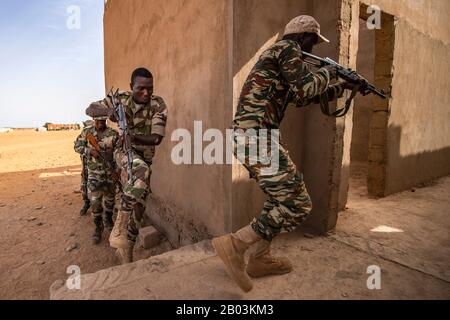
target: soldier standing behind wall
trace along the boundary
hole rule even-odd
[[[82,216],[86,215],[90,207],[90,201],[88,195],[87,183],[88,179],[87,157],[86,157],[82,154],[80,154],[81,164],[82,162],[81,180],[81,184],[80,188],[82,195],[84,204],[81,210],[80,211],[80,215]],[[84,122],[83,121],[84,129],[94,126],[94,121],[92,120],[88,120]]]
[[[127,171],[128,161],[122,146],[115,151],[115,160],[121,171],[122,192],[120,208],[110,239],[110,245],[117,249],[116,254],[122,263],[128,263],[133,261],[133,251],[138,233],[140,224],[144,214],[147,197],[150,192],[151,167],[155,149],[162,141],[165,135],[165,130],[167,119],[167,108],[163,99],[153,94],[153,75],[146,68],[138,68],[132,73],[130,85],[132,92],[119,92],[118,97],[119,102],[123,105],[131,139],[132,148],[132,179],[129,179]],[[107,96],[104,100],[92,103],[86,111],[88,116],[108,116],[112,122],[118,122],[118,116],[112,102],[112,96]]]
[[[87,183],[87,187],[95,226],[95,230],[92,236],[92,240],[94,244],[100,243],[102,234],[105,227],[111,232],[114,224],[112,218],[114,209],[116,184],[113,178],[115,174],[114,169],[113,153],[118,140],[118,132],[106,126],[106,121],[107,117],[94,117],[95,125],[84,128],[82,132],[75,141],[74,150],[87,159],[88,174]]]
[[[286,109],[290,105],[301,107],[328,99],[330,101],[342,96],[344,89],[353,89],[353,85],[343,82],[330,85],[330,80],[337,77],[335,69],[324,67],[313,73],[302,59],[302,51],[311,52],[314,46],[321,41],[330,42],[320,34],[320,24],[311,16],[298,16],[286,26],[283,39],[275,44],[263,53],[249,75],[243,87],[234,121],[235,140],[239,135],[238,131],[254,130],[258,134],[245,145],[244,165],[268,197],[260,216],[254,219],[252,223],[235,233],[213,239],[213,245],[231,277],[245,291],[250,291],[253,286],[249,276],[260,277],[272,274],[282,274],[291,272],[292,268],[291,262],[286,258],[274,258],[270,252],[270,245],[273,238],[281,233],[291,232],[305,220],[313,207],[303,180],[303,175],[297,169],[283,143],[276,141],[279,167],[277,173],[267,174],[262,170],[267,166],[259,158],[256,164],[248,163],[248,151],[259,143],[261,129],[278,130]],[[257,243],[256,252],[252,254],[246,267],[244,257],[246,251],[253,243]],[[234,151],[239,160],[241,156]]]

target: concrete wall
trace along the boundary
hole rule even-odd
[[[260,213],[265,196],[240,165],[191,165],[175,166],[170,159],[172,148],[176,143],[169,140],[173,129],[185,128],[192,132],[194,120],[203,120],[203,129],[218,128],[223,131],[231,125],[242,84],[262,51],[276,41],[286,23],[293,17],[300,14],[313,14],[322,25],[322,32],[333,42],[317,46],[316,54],[330,57],[355,69],[358,44],[360,3],[356,0],[220,0],[168,0],[163,3],[158,0],[108,0],[105,13],[105,59],[106,87],[115,86],[128,89],[130,72],[137,66],[147,66],[155,74],[155,93],[164,97],[170,110],[168,136],[157,152],[153,169],[152,183],[154,195],[149,202],[148,216],[179,244],[194,242],[208,236],[236,230]],[[449,106],[448,74],[450,59],[448,14],[449,2],[445,0],[440,1],[376,0],[382,9],[399,18],[395,31],[394,75],[392,97],[389,101],[389,118],[385,117],[385,136],[380,136],[384,142],[380,184],[387,193],[398,191],[433,177],[450,173],[448,151],[450,147]],[[282,134],[300,171],[304,172],[307,186],[315,207],[306,224],[323,233],[335,227],[339,210],[346,205],[352,138],[353,128],[353,113],[342,119],[326,118],[316,105],[301,110],[289,110],[282,127]],[[379,61],[378,70],[390,69],[388,64]],[[343,107],[345,99],[341,99],[331,107]],[[383,84],[382,73],[377,73],[374,79]]]
[[[332,45],[321,45],[316,53],[337,59],[340,45],[338,22],[340,17],[339,0],[314,1],[310,0],[257,1],[253,0],[216,1],[196,0],[187,1],[171,0],[160,6],[158,1],[119,1],[109,0],[107,4],[105,14],[105,67],[107,87],[113,86],[128,87],[130,70],[141,65],[149,67],[155,75],[156,93],[165,98],[170,110],[168,133],[178,127],[192,130],[193,120],[202,120],[205,128],[218,128],[223,130],[231,125],[238,97],[244,81],[262,51],[276,41],[289,19],[301,14],[315,15],[322,25],[323,32],[332,40]],[[159,149],[155,161],[152,181],[154,196],[148,204],[151,220],[171,235],[181,234],[180,239],[171,239],[181,243],[197,240],[209,234],[218,234],[240,228],[260,213],[265,197],[255,182],[250,180],[247,173],[240,165],[228,166],[174,166],[169,157],[174,144],[167,139]],[[296,109],[289,110],[281,128],[283,139],[288,145],[292,156],[300,171],[305,173],[305,180],[314,203],[314,208],[307,224],[322,232],[334,227],[337,218],[339,181],[343,147],[341,142],[344,132],[343,124],[334,119],[324,117],[316,105],[302,110]]]
[[[381,139],[386,139],[384,195],[404,190],[437,177],[450,174],[450,102],[449,77],[445,76],[450,70],[450,26],[448,22],[448,12],[450,12],[450,2],[446,0],[416,1],[401,0],[397,1],[375,1],[363,0],[367,4],[376,4],[386,13],[395,16],[395,43],[393,61],[392,95],[387,116],[387,131],[385,135],[371,134],[372,142]],[[379,67],[383,68],[383,62],[380,61]]]
[[[358,95],[355,99],[353,114],[353,127],[351,149],[351,161],[358,161],[367,162],[369,154],[369,143],[370,125],[373,107],[373,97]],[[357,71],[366,78],[369,82],[374,83],[375,47],[375,31],[366,28],[366,20],[360,19],[359,28],[360,26],[359,37],[359,45],[357,59]]]
[[[194,120],[203,120],[203,129],[216,128],[224,131],[230,124],[232,117],[232,79],[229,71],[230,14],[230,1],[190,0],[170,0],[162,2],[158,0],[111,0],[106,3],[104,20],[105,34],[105,59],[106,89],[112,86],[128,89],[132,70],[139,66],[147,67],[153,72],[155,80],[155,94],[162,96],[168,105],[169,115],[167,132],[168,136],[159,148],[153,165],[152,186],[154,197],[149,203],[149,216],[171,236],[174,244],[190,243],[213,234],[221,234],[229,229],[228,223],[229,217],[224,213],[230,211],[227,207],[230,202],[231,166],[184,165],[176,166],[171,160],[172,147],[178,143],[170,141],[172,131],[177,128],[185,128],[192,132]],[[179,239],[173,238],[179,235]]]
[[[345,118],[336,119],[323,115],[318,106],[306,108],[304,138],[303,163],[305,175],[305,181],[309,187],[310,194],[313,201],[313,210],[306,224],[322,233],[332,230],[336,225],[340,203],[340,181],[348,175],[345,163],[346,157],[344,140],[350,141],[351,136],[345,137],[346,132],[352,132],[346,128]],[[342,34],[343,26],[346,22],[342,20],[341,0],[322,0],[313,2],[313,15],[321,24],[321,30],[332,43],[319,45],[314,51],[317,55],[331,58],[346,65],[348,64],[348,56],[340,53],[341,43],[347,36]],[[342,108],[344,104],[344,99],[330,104],[330,108]]]

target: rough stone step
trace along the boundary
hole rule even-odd
[[[156,273],[160,274],[169,272],[186,265],[196,263],[216,255],[210,241],[206,240],[190,246],[183,247],[179,249],[167,252],[163,254],[129,264],[117,266],[102,270],[95,273],[81,275],[81,286],[80,290],[74,290],[68,289],[63,280],[58,280],[54,282],[50,289],[50,300],[70,300],[103,299],[101,297],[124,299],[130,298],[135,300],[136,296],[126,289],[116,294],[110,294],[110,291],[115,291],[120,287],[125,287],[129,284],[134,283],[141,283],[141,280],[152,276]],[[153,296],[149,294],[141,297],[141,299],[148,299]],[[133,286],[129,286],[131,291]]]

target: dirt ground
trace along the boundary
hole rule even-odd
[[[82,273],[89,273],[116,265],[114,250],[106,243],[110,233],[104,232],[102,243],[97,246],[92,245],[90,238],[94,228],[91,216],[79,217],[79,210],[82,205],[82,198],[79,192],[81,167],[79,155],[73,151],[73,143],[79,133],[78,131],[47,132],[25,131],[15,131],[0,134],[0,299],[49,299],[49,287],[56,279],[67,278],[67,268],[72,265],[79,266]],[[164,250],[160,247],[150,250],[138,249],[135,253],[137,259],[145,258]],[[72,246],[77,246],[72,250],[65,250]]]

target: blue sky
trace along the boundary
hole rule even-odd
[[[0,127],[41,127],[45,122],[62,123],[75,123],[87,119],[84,112],[89,103],[102,98],[104,94],[103,37],[103,10],[104,0],[0,0],[0,61],[1,65],[0,76]],[[72,6],[78,6],[80,14],[80,28],[70,29],[66,24],[74,21],[74,11],[66,12]]]

